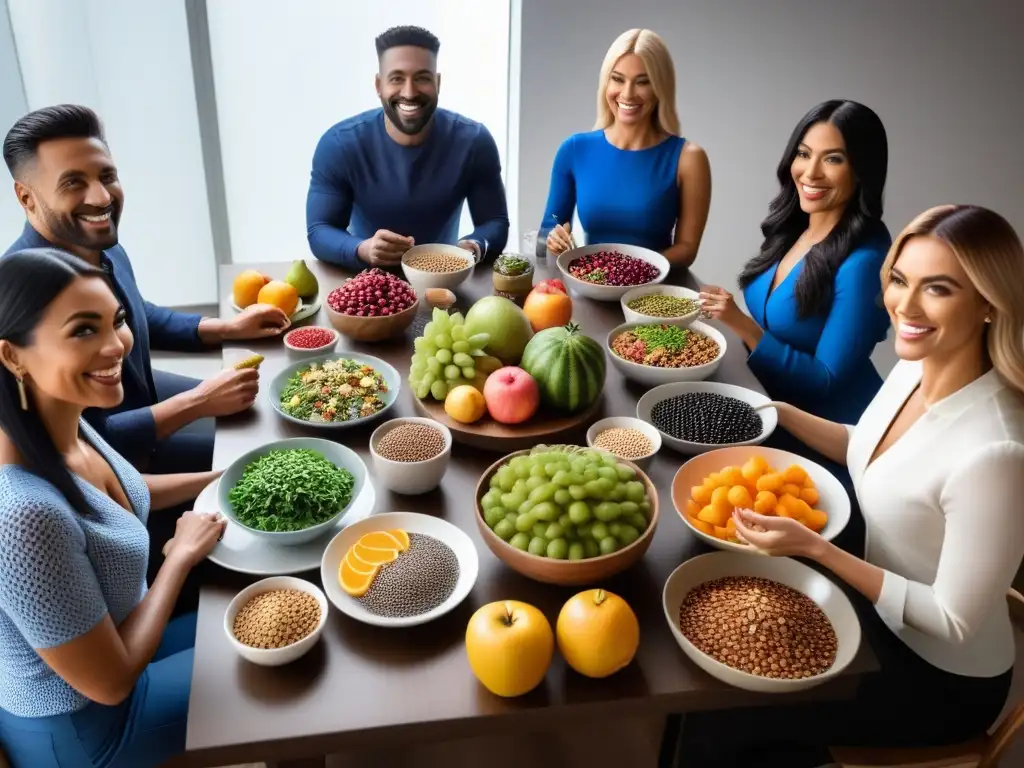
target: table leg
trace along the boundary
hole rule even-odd
[[[326,757],[317,757],[295,760],[289,760],[274,762],[268,762],[265,768],[326,768]]]
[[[662,740],[658,760],[658,768],[674,768],[681,727],[682,716],[678,714],[669,714],[666,717]]]

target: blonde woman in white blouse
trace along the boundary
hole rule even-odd
[[[779,423],[810,447],[849,467],[867,530],[864,560],[837,548],[794,520],[741,512],[736,515],[737,531],[752,545],[771,555],[805,557],[832,571],[858,599],[865,635],[880,661],[881,671],[865,680],[853,702],[726,712],[685,718],[681,755],[686,766],[749,765],[800,768],[829,762],[827,746],[925,746],[959,742],[980,735],[994,723],[1008,696],[1015,651],[1005,595],[1024,557],[1024,248],[1010,224],[997,214],[976,206],[941,206],[919,215],[893,244],[882,269],[884,301],[896,332],[898,363],[855,427],[828,421],[778,403]]]

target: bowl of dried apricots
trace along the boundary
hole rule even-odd
[[[827,540],[833,540],[848,524],[851,512],[850,500],[844,487],[832,473],[818,464],[789,452],[761,446],[738,446],[715,450],[696,456],[682,465],[673,479],[672,498],[675,509],[695,535],[717,549],[755,553],[759,551],[737,538],[732,512],[736,509],[751,509],[761,514],[795,518]]]

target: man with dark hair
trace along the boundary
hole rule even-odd
[[[121,406],[110,410],[88,409],[84,416],[116,450],[144,470],[155,472],[203,471],[212,465],[213,431],[210,419],[196,425],[199,429],[178,430],[201,419],[232,414],[248,408],[258,392],[258,375],[254,370],[242,371],[226,370],[204,382],[151,370],[150,348],[178,351],[201,351],[228,339],[244,339],[278,335],[289,320],[277,307],[253,306],[228,321],[173,311],[145,301],[139,291],[130,261],[118,241],[118,226],[125,197],[97,115],[86,106],[58,105],[31,112],[14,123],[3,143],[3,157],[13,177],[15,193],[28,218],[22,234],[4,255],[29,247],[55,247],[68,251],[103,269],[110,275],[113,288],[126,310],[135,345],[120,366],[125,395]]]
[[[500,253],[507,242],[509,222],[497,146],[484,125],[437,106],[441,77],[437,70],[438,38],[420,27],[403,26],[387,30],[375,40],[380,69],[374,81],[382,107],[351,117],[331,127],[320,139],[314,154],[307,203],[307,236],[313,254],[321,260],[356,270],[366,266],[396,267],[404,252],[417,243],[454,243],[473,253],[476,261]],[[475,229],[459,239],[458,231],[463,205],[467,200]]]

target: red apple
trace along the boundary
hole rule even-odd
[[[496,370],[489,375],[484,385],[483,392],[485,403],[489,413],[496,421],[507,424],[519,424],[531,418],[538,409],[540,398],[539,388],[533,377],[521,368],[513,366],[507,366]]]
[[[557,293],[568,294],[567,290],[563,282],[559,279],[549,279],[540,282],[535,286],[533,290],[543,294]]]

